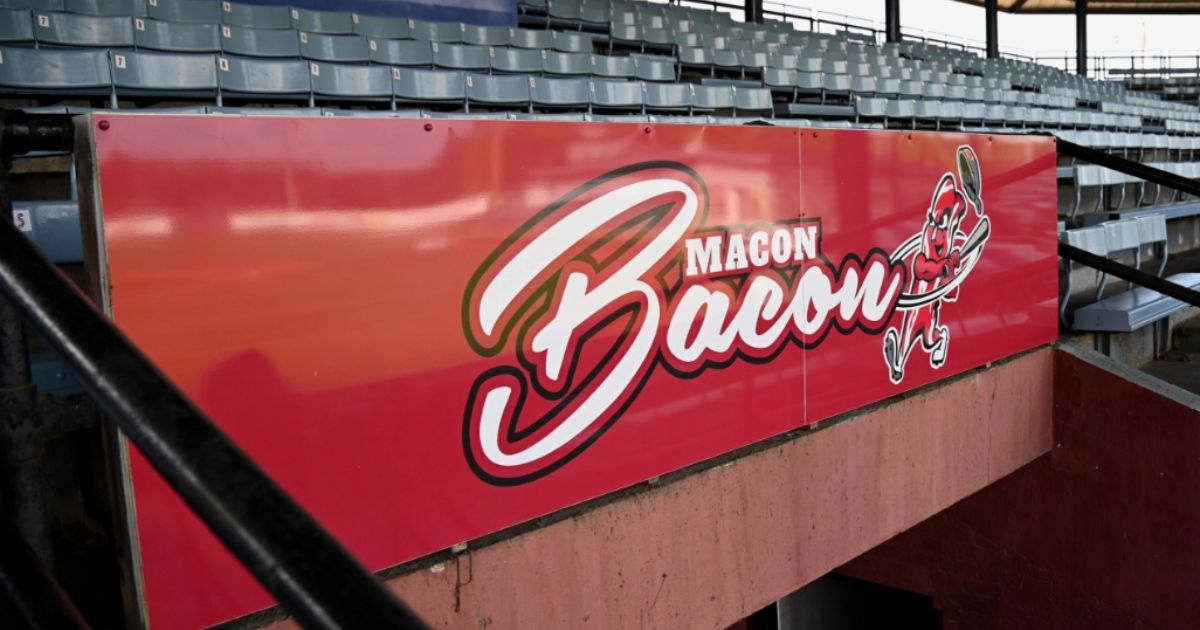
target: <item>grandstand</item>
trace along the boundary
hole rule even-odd
[[[444,222],[461,233],[465,246],[490,252],[463,290],[454,284],[454,310],[421,321],[461,320],[470,337],[460,354],[416,341],[429,370],[403,365],[436,400],[463,367],[484,362],[490,369],[471,385],[465,421],[455,407],[455,440],[460,432],[470,471],[500,495],[462,493],[448,516],[425,515],[431,532],[351,529],[358,538],[347,540],[337,514],[364,507],[320,495],[339,507],[331,513],[286,476],[279,484],[300,498],[268,503],[311,529],[256,556],[262,531],[224,535],[213,525],[221,540],[268,590],[268,595],[241,574],[210,593],[203,579],[171,581],[163,544],[145,553],[138,546],[139,529],[178,536],[180,574],[200,568],[220,574],[234,559],[208,557],[190,521],[171,520],[184,511],[177,498],[161,499],[159,470],[174,489],[204,475],[171,475],[130,425],[118,425],[148,457],[133,459],[116,433],[96,423],[97,412],[84,395],[104,381],[65,353],[52,334],[55,326],[39,324],[40,336],[23,329],[14,311],[0,302],[0,322],[12,342],[0,379],[0,407],[45,423],[19,435],[35,446],[6,447],[8,514],[93,627],[289,627],[285,614],[314,627],[366,627],[389,618],[397,627],[421,627],[382,590],[358,580],[367,573],[323,531],[328,526],[369,570],[384,570],[390,588],[419,615],[441,627],[797,627],[818,618],[811,600],[857,603],[837,614],[864,624],[915,614],[913,627],[939,627],[941,613],[958,623],[986,627],[1088,624],[1081,616],[1093,600],[1120,625],[1153,608],[1156,627],[1183,627],[1197,603],[1158,606],[1156,591],[1168,579],[1135,562],[1106,566],[1139,583],[1130,601],[1120,599],[1103,579],[1077,577],[1086,594],[1045,595],[1040,585],[980,602],[971,567],[955,563],[990,562],[998,585],[1065,581],[1092,566],[1099,549],[1123,536],[1139,554],[1161,554],[1185,543],[1178,530],[1159,538],[1140,528],[1139,512],[1153,509],[1157,500],[1181,513],[1180,522],[1194,526],[1200,513],[1186,503],[1188,483],[1200,480],[1194,452],[1170,448],[1180,442],[1195,446],[1193,428],[1180,429],[1170,421],[1200,419],[1197,380],[1190,370],[1163,365],[1164,357],[1193,357],[1196,306],[1200,306],[1200,105],[1196,105],[1197,79],[1170,70],[1111,69],[1088,77],[1018,56],[981,53],[945,42],[905,40],[896,32],[825,23],[781,11],[764,14],[761,1],[655,3],[641,0],[518,0],[502,18],[511,24],[483,23],[476,14],[464,14],[469,21],[438,21],[397,14],[387,2],[308,3],[306,7],[218,0],[0,0],[0,99],[9,125],[0,140],[10,167],[0,198],[11,200],[14,222],[49,261],[65,271],[154,362],[163,340],[130,323],[170,322],[180,293],[212,297],[212,282],[259,272],[215,263],[216,275],[189,274],[162,262],[162,276],[180,279],[177,290],[113,304],[157,281],[154,273],[109,276],[105,226],[121,226],[122,201],[147,215],[127,233],[169,237],[173,229],[200,233],[204,246],[212,252],[179,248],[177,255],[245,260],[244,241],[203,241],[240,217],[204,215],[213,204],[182,208],[198,217],[191,224],[150,216],[158,186],[148,186],[144,199],[128,187],[128,161],[154,159],[103,146],[99,131],[128,123],[153,139],[129,144],[168,162],[172,145],[206,185],[205,173],[233,177],[218,166],[226,156],[233,169],[294,158],[276,146],[248,159],[205,152],[205,139],[173,135],[173,124],[191,124],[199,137],[216,129],[236,129],[226,140],[277,142],[299,128],[320,139],[322,152],[348,160],[361,135],[317,132],[318,125],[371,120],[380,143],[424,161],[427,154],[454,165],[405,166],[405,186],[391,195],[411,204],[421,219],[407,220],[400,213],[339,222],[321,205],[311,223],[267,216],[259,224],[242,216],[242,234],[293,229],[297,240],[280,248],[316,246],[333,269],[344,262],[339,256],[370,258],[371,238],[325,249],[325,242],[303,240],[338,224],[348,231],[393,230],[392,239]],[[802,209],[772,218],[788,249],[771,263],[748,263],[743,252],[743,269],[778,266],[793,253],[798,270],[806,242],[810,247],[804,264],[829,263],[831,296],[834,283],[863,278],[862,295],[873,287],[871,255],[896,265],[912,231],[882,210],[852,229],[903,237],[896,243],[872,243],[872,253],[850,252],[840,268],[817,229],[851,229],[807,214],[812,206],[861,198],[808,192],[835,181],[841,187],[861,173],[833,173],[834,165],[805,162],[804,150],[768,149],[776,134],[793,134],[796,143],[845,142],[835,159],[855,165],[864,154],[883,164],[903,156],[932,154],[948,141],[956,152],[952,168],[920,162],[934,158],[905,158],[948,175],[939,183],[923,229],[934,229],[939,195],[951,195],[967,220],[978,221],[974,233],[954,233],[949,246],[969,273],[988,244],[1001,263],[986,270],[996,304],[953,326],[957,353],[973,334],[994,335],[970,360],[937,373],[943,366],[951,328],[925,345],[907,341],[905,348],[925,348],[930,368],[913,368],[918,374],[884,396],[865,376],[851,385],[823,382],[808,371],[838,366],[826,354],[799,359],[796,373],[777,350],[746,362],[801,376],[799,387],[771,391],[779,375],[757,379],[747,391],[706,384],[711,409],[720,409],[722,394],[748,406],[801,393],[805,420],[728,438],[722,449],[682,456],[669,450],[654,464],[623,475],[586,463],[573,482],[529,494],[517,491],[562,467],[600,438],[626,407],[578,448],[546,469],[505,479],[479,453],[489,453],[487,444],[473,450],[471,417],[488,375],[510,376],[533,361],[520,353],[520,364],[500,366],[510,329],[492,331],[506,320],[472,324],[469,304],[478,284],[504,274],[488,268],[512,258],[529,261],[504,250],[514,243],[541,243],[542,223],[630,174],[628,166],[550,194],[540,181],[518,188],[514,163],[500,167],[506,144],[476,141],[477,160],[457,162],[452,151],[413,140],[461,123],[465,139],[478,129],[464,125],[510,121],[510,140],[543,121],[561,126],[537,136],[540,143],[567,137],[577,144],[595,141],[613,154],[647,151],[656,182],[673,182],[673,195],[705,195],[700,206],[708,213],[708,185],[673,156],[705,156],[704,136],[692,137],[690,151],[604,141],[614,129],[639,129],[646,137],[662,126],[724,134],[731,144],[760,154],[707,165],[761,193],[729,192],[711,196],[717,217],[729,199]],[[299,418],[319,407],[343,422],[408,408],[386,401],[382,377],[315,394],[291,381],[286,369],[263,368],[250,353],[230,359],[240,376],[220,372],[224,363],[204,374],[205,381],[178,385],[256,460],[263,460],[254,432],[233,430],[209,405],[230,404],[217,390],[263,393]],[[520,217],[520,229],[498,244],[481,245],[469,222],[487,223],[487,204],[438,197],[454,175],[472,170],[488,171],[488,184],[512,199],[546,206]],[[905,332],[886,328],[896,307],[879,323],[841,318],[817,332],[802,331],[791,340],[808,352],[818,349],[829,330],[865,332],[871,345],[881,343],[893,386],[904,380],[909,349],[899,358],[885,340]],[[1109,441],[1070,441],[1096,424],[1107,440],[1134,440],[1108,413],[1151,426],[1152,446],[1139,446],[1129,461],[1112,462]],[[744,357],[740,349],[694,368],[658,349],[645,374],[657,368],[680,379],[708,377]],[[350,624],[326,623],[310,587],[353,591],[330,582],[341,579],[369,593],[356,611],[352,598],[329,605]],[[912,171],[886,170],[870,201],[889,208],[899,191],[917,187]],[[1049,309],[1040,291],[1054,283],[1043,258],[1034,258],[1033,247],[1058,248],[1053,339],[1042,339]],[[229,517],[211,487],[179,491],[207,523]],[[445,248],[447,234],[435,231],[405,252],[421,265],[455,268],[448,260],[418,258]],[[279,577],[308,545],[335,567],[324,583],[317,566]],[[293,168],[371,199],[375,181]],[[383,326],[357,319],[378,306],[373,295],[363,303],[346,292],[346,319],[386,337]],[[632,414],[648,425],[672,413],[702,415],[688,400],[671,400],[653,413]],[[1059,519],[1013,523],[1009,516],[1031,494],[1030,501]],[[763,220],[743,217],[735,207],[726,218],[729,243],[737,223],[749,243]],[[721,252],[692,237],[681,254],[721,266]],[[1086,514],[1119,530],[1080,536],[1073,514]],[[545,420],[526,426],[514,420],[501,447],[538,433]],[[1157,464],[1177,466],[1182,488],[1160,489],[1148,469],[1175,475]],[[552,372],[544,384],[531,376],[533,394],[552,400],[563,393]],[[1083,540],[1070,554],[1029,542],[1044,526],[1054,544]],[[261,175],[265,188],[287,189],[290,204],[306,184]],[[1180,550],[1180,574],[1200,568],[1200,552]],[[343,454],[363,445],[330,440],[327,434],[312,439]],[[416,287],[438,297],[451,291],[422,276]],[[172,358],[185,365],[206,351],[198,343]],[[347,375],[384,364],[334,362]],[[1120,481],[1078,472],[1112,465]],[[996,614],[1006,608],[1045,610],[1045,617]],[[310,346],[313,330],[278,325]],[[134,500],[133,489],[164,502],[147,508]],[[253,303],[251,285],[237,285],[229,294]],[[787,290],[801,295],[801,272],[785,278]],[[614,159],[563,152],[562,162]],[[238,337],[237,322],[217,326],[223,339]],[[44,459],[59,467],[51,473],[21,464]],[[483,504],[499,516],[469,514],[464,505]],[[878,618],[865,619],[852,609],[880,605]],[[696,309],[699,331],[717,302]],[[683,573],[683,585],[662,593],[669,576]],[[68,434],[73,442],[48,455],[48,445]],[[285,203],[264,193],[254,210]],[[987,536],[988,543],[956,547],[964,537]],[[274,407],[256,403],[249,412],[273,417]],[[644,456],[644,451],[610,452],[614,460]],[[608,239],[577,255],[590,262]],[[219,436],[203,443],[242,452]],[[442,545],[442,538],[466,531],[470,538]],[[25,595],[0,589],[0,604]],[[434,218],[448,207],[468,218]],[[660,293],[674,300],[683,278]],[[0,578],[15,571],[0,554]],[[645,229],[665,224],[671,205]],[[413,191],[427,177],[437,191]],[[233,463],[236,478],[259,483]],[[991,171],[980,193],[981,162]],[[544,607],[527,603],[547,589]],[[412,460],[411,452],[389,452],[386,457]],[[179,599],[177,609],[164,614],[162,603]],[[546,304],[570,296],[549,290]],[[527,585],[507,572],[534,574]],[[0,609],[0,620],[28,618]],[[296,127],[273,127],[276,120],[299,121]],[[548,351],[531,340],[529,356]],[[84,486],[65,500],[63,486]],[[920,216],[929,196],[922,179]],[[870,345],[870,362],[881,361],[879,349]],[[711,538],[719,541],[699,553],[695,548]],[[46,138],[27,137],[46,124]],[[897,148],[900,138],[923,148]],[[794,191],[780,172],[795,174]],[[885,594],[866,583],[899,589]],[[355,475],[343,461],[337,474]],[[1035,557],[1026,567],[1011,557]],[[120,406],[100,403],[107,416]],[[174,381],[182,380],[173,369],[162,369]],[[209,200],[204,191],[188,190],[195,197]],[[393,513],[379,508],[381,524]],[[797,543],[796,532],[815,532]],[[649,376],[632,389],[636,398]]]

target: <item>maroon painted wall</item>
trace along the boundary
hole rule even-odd
[[[845,565],[841,573],[931,595],[943,611],[946,628],[1195,628],[1200,618],[1200,413],[1195,396],[1161,387],[1155,392],[1131,379],[1147,379],[1090,352],[1061,349],[1054,354],[1054,449],[1048,454]]]

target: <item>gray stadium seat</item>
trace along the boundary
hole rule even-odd
[[[593,37],[589,34],[554,31],[552,49],[562,52],[586,52],[590,53],[594,51]]]
[[[463,24],[461,35],[463,43],[475,45],[492,46],[508,46],[511,41],[511,31],[508,27],[490,26],[482,26]]]
[[[147,16],[154,19],[173,22],[207,24],[218,24],[221,20],[221,8],[219,4],[211,0],[147,0]]]
[[[693,101],[694,109],[705,111],[710,111],[730,109],[734,108],[734,99],[733,88],[729,86],[719,86],[695,85],[693,91]]]
[[[467,74],[464,80],[468,106],[472,104],[479,104],[489,106],[515,106],[528,107],[530,103],[530,89],[528,77],[520,76],[497,76],[473,74]]]
[[[137,48],[173,52],[218,52],[222,49],[217,24],[192,24],[167,22],[146,18],[134,18],[134,41]]]
[[[366,101],[387,102],[392,100],[392,82],[390,70],[382,66],[370,66],[332,63],[310,62],[309,69],[313,98],[311,105],[319,101]]]
[[[7,43],[25,43],[34,41],[33,21],[31,12],[27,9],[5,9],[0,11],[0,42]]]
[[[584,53],[569,53],[541,50],[543,61],[543,72],[548,74],[568,76],[577,75],[589,75],[591,71],[591,55]]]
[[[142,96],[188,98],[211,98],[216,94],[217,86],[215,56],[207,54],[174,54],[134,51],[134,52],[112,52],[112,68],[113,82],[118,96]]]
[[[590,102],[590,88],[588,80],[579,78],[562,78],[564,79],[530,77],[531,99],[534,108],[569,108],[586,109]]]
[[[288,6],[268,6],[222,1],[221,23],[230,26],[246,28],[269,29],[292,29],[292,24]]]
[[[133,17],[144,17],[146,13],[146,0],[66,0],[64,10],[69,13],[94,16],[122,17],[126,18]]]
[[[393,91],[398,101],[426,104],[464,105],[466,97],[464,77],[462,71],[424,70],[392,68]]]
[[[353,23],[350,13],[337,11],[323,11],[309,10],[292,7],[290,13],[292,27],[297,31],[314,33],[335,34],[353,34]]]
[[[775,114],[770,90],[763,88],[740,88],[734,87],[734,114],[750,112]]]
[[[107,17],[61,13],[34,12],[35,34],[38,41],[42,43],[65,46],[112,47],[117,48],[133,46],[133,26],[130,17]]]
[[[489,48],[481,46],[474,46],[462,44],[445,43],[431,42],[434,66],[454,70],[473,70],[488,71],[491,62]]]
[[[644,94],[643,98],[645,111],[659,111],[690,112],[692,107],[692,84],[680,83],[665,84],[661,83],[643,83]]]
[[[711,72],[712,68],[712,59],[709,50],[702,48],[682,48],[677,51],[677,58],[682,66]]]
[[[411,39],[411,19],[395,17],[379,17],[366,15],[352,14],[352,21],[355,34],[370,38],[389,39]]]
[[[434,64],[431,43],[426,41],[402,40],[377,40],[373,39],[368,42],[369,55],[371,62],[395,66],[403,66],[430,67]]]
[[[790,97],[794,96],[796,88],[797,72],[792,69],[773,67],[766,67],[763,72],[763,84],[773,91],[786,94]]]
[[[68,93],[75,94],[107,95],[111,90],[111,77],[107,50],[80,50],[38,49],[5,47],[0,49],[0,86],[9,92],[18,91],[23,93],[56,94]]]
[[[591,105],[592,109],[640,110],[643,104],[642,83],[635,81],[614,81],[597,79],[590,82]]]
[[[255,59],[230,56],[218,57],[218,83],[220,90],[218,97],[218,106],[223,105],[223,100],[228,97],[243,98],[293,100],[302,96],[307,100],[310,93],[309,69],[307,63],[299,60],[265,59]]]
[[[673,59],[658,59],[643,57],[634,57],[634,63],[635,77],[641,80],[647,81],[672,82],[676,81],[676,67]]]
[[[222,25],[220,29],[221,35],[221,49],[225,52],[245,56],[277,58],[295,58],[300,56],[300,46],[297,32],[291,29],[283,30],[247,28],[227,25]]]
[[[7,0],[9,1],[5,4],[6,8],[60,12],[65,11],[65,0]]]
[[[510,45],[514,47],[536,49],[552,49],[554,40],[553,32],[546,30],[533,30],[518,28],[512,30],[510,38]]]
[[[367,41],[364,37],[356,35],[333,35],[299,32],[300,54],[305,59],[338,63],[368,62],[368,46]]]
[[[414,19],[410,24],[411,28],[411,34],[414,39],[433,42],[458,43],[462,41],[462,31],[460,25],[456,23],[428,22]]]
[[[543,61],[541,54],[535,50],[516,48],[491,48],[489,52],[491,56],[491,68],[493,72],[527,74],[537,74],[542,71]]]
[[[591,66],[590,71],[592,75],[605,78],[632,78],[635,74],[635,69],[633,59],[629,57],[622,57],[603,55],[591,55],[590,62]]]

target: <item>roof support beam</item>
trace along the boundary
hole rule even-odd
[[[763,4],[762,0],[745,0],[744,5],[744,21],[748,23],[763,23]]]
[[[998,39],[998,0],[985,0],[986,40],[986,56],[990,59],[995,59],[1000,57]]]
[[[897,43],[902,41],[900,22],[900,0],[885,0],[885,10],[886,42]]]
[[[1087,76],[1087,31],[1086,27],[1087,13],[1087,0],[1075,0],[1076,42],[1076,73],[1081,76]]]

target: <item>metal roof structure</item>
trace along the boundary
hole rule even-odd
[[[1200,0],[1087,0],[1086,8],[1087,14],[1191,14],[1200,13]],[[997,10],[1011,13],[1032,14],[1070,14],[1075,12],[1076,4],[1075,0],[997,0]],[[984,7],[987,0],[956,0],[967,4]]]

